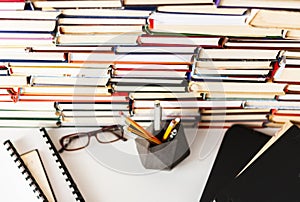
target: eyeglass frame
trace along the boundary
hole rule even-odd
[[[90,139],[93,135],[95,137],[98,142],[102,144],[106,144],[115,142],[119,140],[127,141],[127,138],[124,137],[124,130],[122,126],[118,124],[114,125],[106,126],[103,126],[99,129],[93,131],[85,132],[80,132],[69,134],[64,136],[59,139],[59,144],[60,142],[61,148],[58,152],[61,153],[64,151],[75,151],[80,150],[87,147],[90,143]],[[74,136],[74,138],[79,138],[82,136],[87,136],[88,138],[87,144],[81,147],[73,149],[68,149],[66,148],[69,143],[72,142],[72,139],[69,140],[71,140],[67,145],[63,143],[65,138],[71,138],[69,137]],[[103,132],[110,132],[119,138],[109,141],[105,142],[100,140],[97,138],[97,134]],[[121,133],[121,135],[115,132],[114,130],[110,131],[109,129],[113,129],[114,128],[120,129]]]

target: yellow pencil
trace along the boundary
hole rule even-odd
[[[171,121],[166,130],[163,136],[162,140],[165,141],[167,140],[171,132],[180,121],[180,118],[176,117],[178,118],[175,118],[175,119]]]

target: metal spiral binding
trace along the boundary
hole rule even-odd
[[[60,169],[62,170],[62,175],[66,176],[65,180],[69,183],[69,188],[73,189],[72,190],[72,194],[75,195],[76,195],[76,201],[83,202],[85,202],[85,200],[83,197],[76,184],[68,170],[62,159],[54,145],[48,134],[48,133],[45,128],[40,128],[40,132],[41,130],[44,134],[41,136],[46,139],[45,141],[48,146],[49,146],[49,150],[53,151],[52,155],[57,158],[55,160],[59,165],[58,164],[59,168]]]

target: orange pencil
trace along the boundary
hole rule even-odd
[[[124,117],[125,117],[125,123],[130,127],[136,128],[136,130],[137,130],[143,134],[144,138],[145,138],[152,142],[157,144],[161,144],[162,142],[156,137],[152,134],[146,130],[141,126],[133,120],[130,118],[126,116],[125,116],[123,112],[120,112],[120,115]]]

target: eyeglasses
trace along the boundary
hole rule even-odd
[[[73,151],[82,149],[88,146],[90,142],[90,139],[93,135],[99,143],[103,143],[103,144],[115,142],[119,140],[127,141],[128,140],[124,137],[124,133],[123,128],[121,125],[113,125],[109,126],[104,126],[97,130],[88,132],[82,132],[70,134],[62,137],[59,141],[61,145],[61,149],[58,151],[61,153],[64,151]]]

